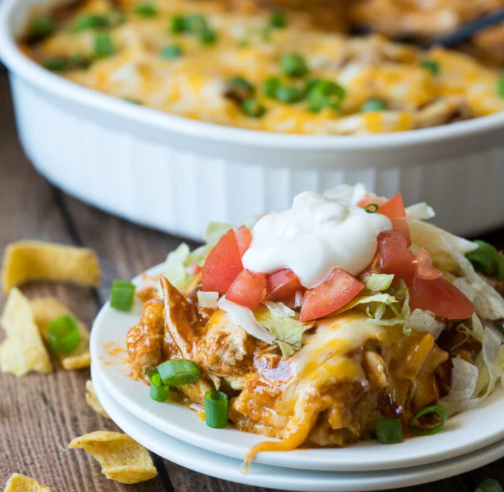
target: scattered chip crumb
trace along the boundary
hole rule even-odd
[[[153,478],[158,474],[148,450],[143,447],[125,434],[108,431],[97,431],[74,439],[69,445],[69,448],[73,449],[77,448],[84,449],[90,454],[99,462],[106,477],[115,481],[126,484],[133,484],[149,480]]]
[[[93,383],[90,379],[86,383],[86,392],[85,396],[87,404],[98,414],[106,418],[110,418],[104,409],[99,401],[95,392]]]
[[[33,311],[35,321],[39,329],[43,339],[47,342],[47,326],[54,320],[66,315],[74,316],[72,312],[65,307],[59,300],[53,297],[43,297],[28,301]],[[81,341],[79,347],[73,352],[66,354],[56,354],[65,370],[75,370],[89,367],[91,361],[89,349],[89,331],[83,322],[78,319],[79,332]]]
[[[1,276],[3,292],[8,292],[12,287],[20,285],[31,280],[48,280],[68,282],[90,286],[96,286],[100,284],[101,273],[96,253],[91,249],[68,246],[53,243],[37,241],[21,241],[9,244],[5,250]]]
[[[40,483],[34,479],[24,475],[15,473],[11,476],[7,482],[5,487],[4,492],[52,492],[49,488]]]
[[[4,309],[0,323],[7,337],[0,346],[0,368],[2,372],[22,376],[31,371],[42,373],[48,373],[52,371],[52,367],[48,353],[44,345],[33,315],[29,300],[15,287],[11,290]]]

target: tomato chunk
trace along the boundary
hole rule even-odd
[[[406,217],[406,210],[400,193],[399,193],[384,203],[379,207],[378,212],[379,213],[386,216],[391,220],[396,219],[402,219]]]
[[[207,257],[202,270],[202,290],[205,291],[219,292],[221,295],[225,294],[238,275],[243,269],[240,253],[235,233],[231,228],[222,237]]]
[[[241,257],[249,248],[252,241],[252,231],[245,226],[241,226],[236,232],[236,237]]]
[[[331,273],[327,280],[318,286],[306,292],[304,296],[299,319],[301,322],[317,319],[327,315],[341,308],[355,297],[364,288],[364,284],[345,271],[339,268],[335,268]]]
[[[392,226],[393,230],[401,234],[406,238],[407,244],[409,246],[412,244],[411,237],[409,226],[405,219],[394,219],[390,222],[392,222]]]
[[[378,234],[378,243],[377,252],[379,260],[377,265],[382,273],[393,274],[398,278],[406,279],[414,276],[416,270],[416,266],[413,262],[416,257],[409,251],[406,238],[401,234],[395,231],[386,231]]]
[[[428,252],[423,248],[417,255],[414,261],[416,265],[416,272],[415,277],[426,280],[434,280],[438,278],[442,277],[442,273],[438,270],[432,265],[432,261]]]
[[[418,309],[427,310],[432,312],[437,316],[449,319],[466,319],[471,317],[474,312],[474,305],[459,289],[449,282],[442,278],[437,278],[433,280],[427,280],[419,278],[415,278],[410,282],[406,282],[410,292],[410,304],[411,310]]]
[[[265,297],[267,285],[266,275],[261,273],[254,273],[245,269],[240,273],[231,286],[226,294],[226,299],[251,309],[256,309]]]
[[[293,300],[297,291],[303,288],[298,278],[292,270],[286,269],[282,269],[267,276],[268,293],[273,300],[289,303]]]

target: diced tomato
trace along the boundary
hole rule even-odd
[[[407,244],[409,247],[411,244],[411,236],[408,224],[405,219],[392,219],[392,227],[394,231],[398,232],[404,236],[406,238]]]
[[[393,274],[398,278],[406,279],[414,276],[416,270],[416,266],[413,262],[416,257],[409,251],[406,238],[401,234],[395,231],[386,231],[378,234],[378,241],[377,254],[379,259],[378,263],[378,267],[381,272],[389,274]]]
[[[289,303],[294,299],[296,292],[303,288],[298,278],[292,270],[286,269],[282,269],[267,276],[268,292],[271,298],[276,301],[280,301],[285,303]]]
[[[442,278],[437,278],[433,280],[427,280],[419,278],[415,278],[407,283],[410,293],[410,304],[411,310],[418,309],[427,310],[432,312],[437,316],[449,319],[466,319],[471,317],[474,312],[474,305],[459,289],[449,282]]]
[[[265,297],[267,285],[266,275],[261,273],[254,273],[245,269],[240,273],[231,286],[226,294],[226,299],[251,309],[256,309]]]
[[[301,322],[317,319],[327,315],[341,308],[355,297],[365,286],[354,277],[345,271],[339,268],[335,268],[331,273],[327,280],[318,286],[306,292],[304,296],[299,319]]]
[[[442,273],[433,266],[431,258],[428,252],[423,248],[417,255],[414,261],[416,265],[416,270],[415,277],[426,280],[434,280],[442,276]]]
[[[357,206],[361,208],[365,208],[367,205],[372,204],[376,204],[380,206],[386,201],[377,196],[371,195],[366,194],[358,203]]]
[[[249,248],[252,241],[252,231],[245,226],[241,226],[236,232],[236,237],[241,257]]]
[[[222,237],[207,257],[202,270],[202,290],[219,292],[221,295],[225,294],[238,275],[243,269],[239,248],[234,230],[230,229]]]
[[[399,193],[384,203],[379,207],[378,212],[379,213],[386,216],[391,220],[396,219],[402,219],[406,217],[406,210],[400,193]]]

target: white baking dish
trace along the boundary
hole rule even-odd
[[[370,136],[296,136],[243,130],[193,121],[135,105],[79,86],[47,71],[31,61],[16,48],[15,39],[25,24],[28,11],[41,0],[0,0],[0,56],[11,72],[11,83],[20,137],[25,150],[37,169],[59,187],[87,202],[136,222],[188,237],[199,238],[210,219],[239,225],[246,217],[288,207],[294,195],[303,190],[322,191],[344,182],[352,184],[361,181],[380,195],[391,196],[400,190],[408,203],[427,201],[437,212],[436,223],[458,234],[474,235],[504,224],[504,113],[441,127],[394,134]]]

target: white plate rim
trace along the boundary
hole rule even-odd
[[[255,462],[274,466],[308,470],[345,471],[372,471],[398,469],[433,463],[463,455],[483,448],[504,438],[504,420],[499,427],[490,430],[487,419],[498,412],[487,411],[490,405],[499,404],[504,413],[504,390],[500,386],[481,406],[449,419],[444,431],[436,435],[409,439],[402,443],[384,447],[374,441],[362,443],[345,448],[307,449],[284,452],[264,452],[257,455]],[[235,429],[211,430],[197,419],[196,413],[179,405],[160,405],[149,399],[147,387],[140,382],[134,382],[119,371],[124,365],[114,365],[103,359],[104,353],[102,343],[109,341],[103,331],[115,325],[124,324],[124,332],[121,342],[123,347],[126,332],[135,322],[135,314],[114,312],[107,302],[100,311],[93,326],[90,343],[91,357],[95,364],[95,371],[100,378],[107,392],[130,413],[144,422],[177,439],[206,450],[233,458],[244,459],[246,452],[257,442],[268,439],[261,436],[241,432]],[[471,428],[471,439],[464,438],[463,433],[457,432],[471,416],[473,421],[486,421],[487,426]],[[146,271],[147,275],[153,276],[160,273],[163,265],[158,265]],[[124,387],[135,383],[135,391],[125,392]],[[142,275],[133,279],[134,284],[141,285]],[[240,445],[236,441],[244,441],[244,434],[250,442]],[[170,417],[179,416],[179,422],[170,421]],[[480,414],[486,409],[487,414],[482,420]],[[138,316],[140,305],[136,305]],[[181,414],[181,409],[188,414]]]
[[[92,366],[92,377],[98,398],[114,422],[127,434],[146,448],[160,456],[179,465],[209,476],[242,484],[293,491],[328,492],[364,492],[376,490],[393,489],[424,484],[451,477],[483,466],[504,457],[504,441],[497,442],[479,451],[431,465],[388,471],[343,473],[339,472],[296,470],[253,463],[247,475],[240,474],[239,468],[241,461],[197,448],[167,435],[160,435],[157,430],[132,415],[110,396],[103,387],[101,382]]]

